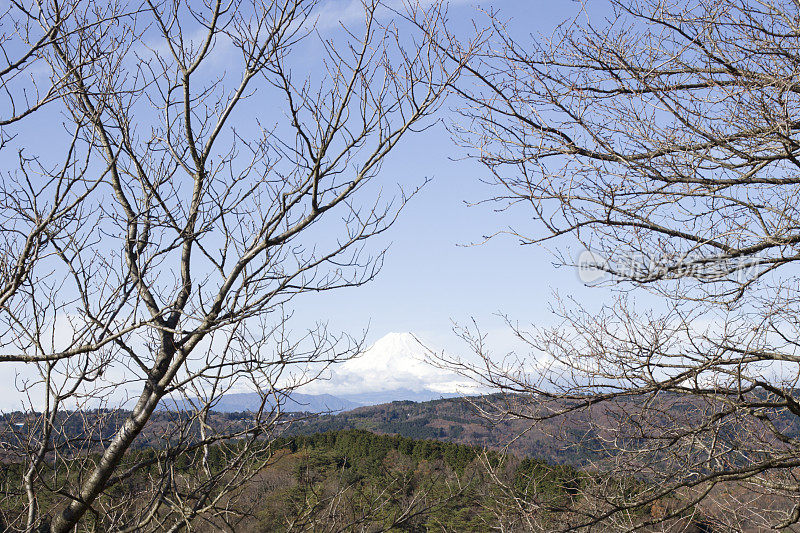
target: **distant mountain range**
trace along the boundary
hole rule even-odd
[[[311,395],[295,393],[283,399],[282,411],[287,412],[306,412],[315,413],[340,412],[352,409],[361,405],[350,401],[327,394]],[[213,407],[213,411],[224,413],[241,412],[256,412],[261,408],[262,398],[258,393],[229,393],[220,398]],[[197,407],[197,402],[186,400],[163,400],[161,408],[165,410],[191,410]],[[265,409],[269,409],[275,405],[274,398],[269,397],[266,402]]]
[[[394,402],[395,401],[405,401],[424,402],[441,399],[459,397],[460,395],[456,393],[440,393],[428,389],[414,390],[406,388],[400,388],[391,390],[367,392],[348,394],[347,393],[336,395],[344,400],[352,402],[360,406],[368,406]]]
[[[396,389],[377,392],[354,393],[337,396],[329,394],[310,394],[292,393],[283,400],[282,410],[286,412],[333,413],[348,411],[359,407],[401,401],[423,402],[438,399],[455,397],[455,394],[441,394],[425,389],[417,391],[409,389]],[[213,407],[214,411],[224,413],[256,411],[261,407],[262,397],[256,393],[231,393],[223,396]],[[165,410],[190,410],[194,408],[193,402],[182,400],[164,400],[161,408]],[[267,408],[273,406],[275,402],[268,399]]]

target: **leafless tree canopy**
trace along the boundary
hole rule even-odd
[[[522,38],[508,31],[499,17],[492,17],[494,43],[470,68],[477,85],[463,85],[466,102],[456,134],[488,168],[496,187],[495,205],[508,210],[529,209],[534,226],[507,230],[526,244],[560,239],[580,246],[554,248],[563,264],[574,265],[581,247],[592,252],[589,263],[608,274],[607,283],[622,290],[601,312],[582,310],[580,302],[562,301],[555,311],[564,321],[558,328],[530,330],[511,324],[533,350],[528,358],[499,360],[486,352],[483,334],[473,328],[461,332],[484,361],[479,367],[456,359],[445,363],[504,391],[532,395],[522,406],[510,395],[501,410],[535,420],[570,413],[589,413],[594,427],[592,445],[608,453],[608,463],[597,466],[656,481],[637,497],[612,499],[585,514],[576,524],[604,523],[620,529],[644,528],[654,517],[635,514],[635,510],[669,493],[725,510],[714,515],[720,530],[728,531],[787,526],[799,522],[800,439],[797,382],[800,377],[798,263],[800,256],[800,3],[788,0],[613,0],[608,4],[586,3],[573,20],[565,22],[551,38]],[[642,311],[628,289],[653,292],[667,308]],[[607,16],[595,10],[611,5]]]
[[[322,326],[306,333],[292,333],[284,307],[297,294],[358,285],[370,281],[380,267],[383,254],[364,247],[366,240],[388,228],[413,189],[382,200],[369,184],[379,173],[383,159],[405,135],[425,125],[461,67],[440,51],[431,35],[401,31],[409,19],[436,31],[446,14],[438,1],[392,14],[377,0],[365,0],[361,19],[339,25],[320,17],[317,2],[303,0],[102,2],[71,0],[64,2],[13,2],[3,14],[0,30],[2,97],[3,184],[0,193],[0,362],[23,371],[16,384],[28,397],[25,416],[2,421],[2,461],[22,467],[4,471],[3,528],[70,532],[77,524],[107,530],[180,530],[201,516],[213,516],[217,525],[231,518],[229,503],[247,478],[269,461],[267,432],[279,415],[281,395],[309,376],[286,380],[291,364],[329,363],[354,354],[359,340],[330,334]],[[210,412],[224,391],[247,386],[263,394],[262,408],[245,422],[225,425]],[[168,397],[189,409],[181,414],[157,411]],[[174,467],[179,460],[195,465],[196,475],[186,476]],[[138,437],[154,444],[148,453],[134,453]],[[127,412],[116,409],[127,395]],[[33,128],[47,128],[38,140]]]

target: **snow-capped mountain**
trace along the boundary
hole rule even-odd
[[[433,347],[423,345],[412,333],[390,333],[381,338],[357,357],[331,367],[325,379],[315,381],[303,388],[303,393],[316,394],[325,393],[364,405],[400,400],[422,401],[468,394],[474,390],[473,385],[457,374],[436,367],[425,361],[436,351]]]
[[[285,412],[305,412],[324,413],[345,411],[356,407],[386,403],[401,400],[409,400],[417,402],[460,396],[477,392],[473,385],[457,374],[436,367],[425,361],[433,352],[431,346],[425,346],[411,333],[389,333],[377,341],[358,356],[343,363],[332,366],[324,376],[289,394],[284,400],[282,408]],[[252,392],[233,392],[227,394],[216,403],[213,409],[220,412],[256,411],[262,402],[260,394]],[[194,409],[193,402],[179,399],[162,401],[161,409],[173,410]]]

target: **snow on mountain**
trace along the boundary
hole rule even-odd
[[[302,389],[304,393],[326,393],[357,401],[359,396],[373,396],[377,394],[404,391],[401,396],[393,399],[416,399],[403,397],[413,393],[429,398],[440,396],[451,396],[457,394],[468,394],[474,390],[474,386],[463,377],[427,363],[426,359],[434,348],[430,346],[424,346],[411,333],[390,333],[381,338],[357,357],[343,363],[332,366],[325,379],[314,381]]]

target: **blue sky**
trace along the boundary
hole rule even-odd
[[[494,314],[502,312],[521,322],[541,325],[553,322],[549,308],[554,291],[597,305],[609,294],[606,290],[585,287],[573,269],[554,267],[551,254],[540,246],[521,246],[514,237],[500,235],[481,245],[469,244],[483,241],[483,237],[510,226],[533,231],[534,226],[527,211],[496,213],[493,205],[469,206],[492,195],[492,188],[480,181],[487,176],[485,169],[474,160],[464,160],[465,150],[454,145],[442,124],[424,133],[408,137],[388,159],[379,178],[388,195],[394,183],[410,188],[429,178],[430,182],[407,206],[391,230],[372,242],[373,249],[391,243],[384,267],[377,279],[366,286],[324,294],[312,294],[295,300],[296,324],[324,320],[333,328],[358,333],[369,326],[368,340],[372,341],[391,331],[410,331],[437,346],[453,350],[463,348],[451,330],[453,321],[463,323],[474,317],[496,342],[499,351],[511,347],[507,329]],[[507,17],[512,32],[524,40],[531,34],[549,35],[558,23],[579,14],[581,4],[567,0],[495,0],[480,3],[484,10],[498,9],[502,19]],[[455,2],[450,7],[452,29],[457,32],[469,32],[473,18],[480,27],[486,18],[472,2]],[[456,120],[458,101],[450,100],[442,116],[445,122]],[[570,244],[564,239],[560,244],[566,247]],[[570,251],[577,256],[579,248]]]

